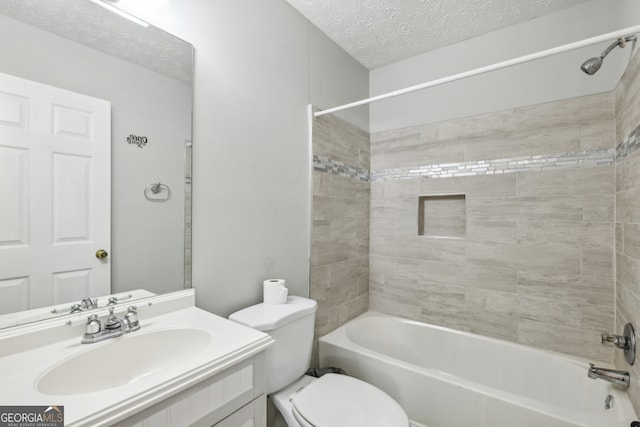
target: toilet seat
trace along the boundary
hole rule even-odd
[[[327,374],[306,386],[292,397],[293,415],[302,426],[307,427],[365,426],[370,427],[409,427],[409,421],[407,415],[397,402],[381,390],[361,380],[344,375],[332,374]]]

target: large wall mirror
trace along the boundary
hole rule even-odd
[[[190,226],[190,191],[193,46],[163,31],[105,8],[101,0],[3,0],[0,4],[0,234],[0,328],[91,309],[93,305],[126,304],[134,299],[191,287]]]

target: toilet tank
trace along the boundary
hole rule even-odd
[[[262,303],[248,307],[230,315],[228,319],[267,333],[276,341],[266,351],[266,393],[272,393],[284,387],[303,375],[309,367],[313,341],[315,315],[317,304],[314,300],[301,297],[289,296],[285,304],[266,304]]]

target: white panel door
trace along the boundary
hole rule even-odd
[[[0,74],[0,314],[78,300],[91,296],[105,295],[110,292],[110,257],[98,260],[96,250],[110,251],[110,102],[4,74]]]

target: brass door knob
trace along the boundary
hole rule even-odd
[[[107,257],[108,257],[108,253],[106,250],[102,249],[101,249],[97,251],[95,255],[97,259],[103,259]]]

